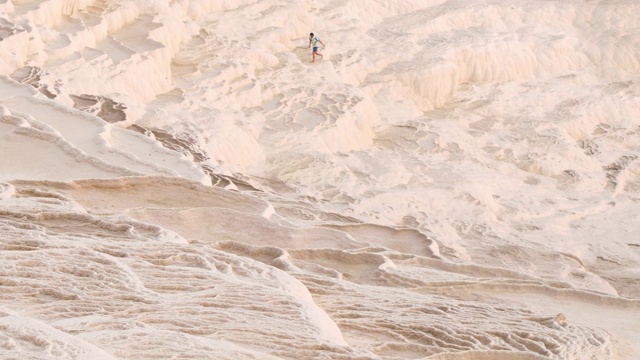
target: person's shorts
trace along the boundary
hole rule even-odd
[[[319,47],[313,47],[313,52],[317,52],[318,48]]]

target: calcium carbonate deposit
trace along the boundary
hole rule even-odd
[[[0,360],[286,359],[583,360],[640,359],[640,2],[633,0],[0,0]],[[309,33],[322,40],[313,64]]]

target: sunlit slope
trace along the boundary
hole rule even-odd
[[[639,6],[636,1],[283,1],[126,1],[6,0],[0,8],[0,357],[27,359],[153,359],[170,357],[208,359],[634,359],[639,350],[640,232],[640,89]],[[322,38],[324,59],[311,65],[307,39],[310,30]]]

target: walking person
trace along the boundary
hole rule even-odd
[[[316,55],[320,56],[320,58],[324,58],[322,54],[318,52],[318,48],[317,43],[320,43],[323,47],[324,49],[325,45],[319,38],[314,35],[314,33],[310,33],[309,40],[309,44],[308,48],[312,46],[313,45],[312,59],[311,63],[315,61]]]

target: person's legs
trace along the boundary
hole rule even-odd
[[[315,56],[318,55],[322,58],[323,58],[323,55],[318,52],[318,47],[313,47],[312,61],[310,62],[314,62],[315,60]]]

